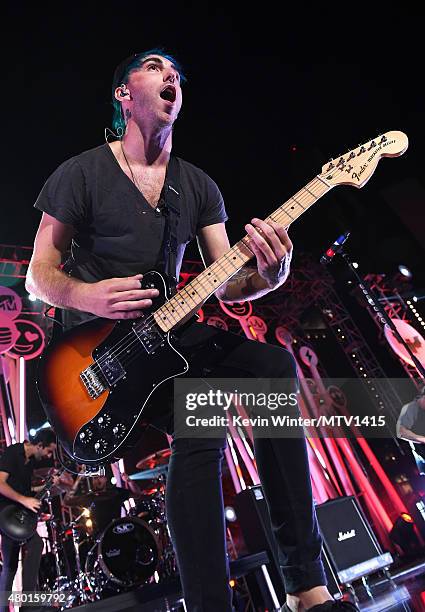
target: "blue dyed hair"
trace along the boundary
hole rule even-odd
[[[126,123],[123,115],[121,103],[115,97],[115,89],[122,84],[127,84],[129,76],[131,73],[140,69],[142,63],[145,58],[151,55],[158,55],[168,60],[173,63],[180,76],[180,83],[184,83],[186,79],[182,71],[181,65],[174,57],[161,48],[155,48],[132,55],[121,62],[117,67],[114,72],[112,84],[112,97],[113,113],[112,124],[113,128],[119,136],[125,133]]]

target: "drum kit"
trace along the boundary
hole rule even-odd
[[[89,491],[85,494],[74,496],[69,504],[76,515],[71,521],[64,523],[56,519],[53,510],[53,497],[64,490],[53,491],[46,501],[49,509],[46,515],[47,537],[47,553],[43,556],[40,570],[39,583],[40,590],[66,592],[67,598],[66,608],[101,599],[154,582],[158,583],[177,576],[176,561],[165,516],[165,487],[170,449],[163,449],[139,461],[135,467],[141,471],[128,477],[129,489],[115,488],[99,491]],[[125,515],[114,519],[103,530],[90,530],[87,526],[101,504],[111,506],[113,502],[125,507]]]

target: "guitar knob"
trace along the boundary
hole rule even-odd
[[[105,439],[99,438],[94,445],[94,449],[97,454],[99,454],[106,450],[107,446],[107,442]]]
[[[106,413],[105,414],[99,417],[98,416],[97,422],[98,426],[103,429],[109,426],[111,422],[111,418],[110,414]]]
[[[87,428],[87,429],[79,434],[79,438],[82,443],[86,444],[92,439],[93,435],[93,433],[91,429]]]
[[[119,438],[123,437],[126,431],[126,428],[124,424],[122,423],[117,423],[113,428],[112,430],[113,434]]]

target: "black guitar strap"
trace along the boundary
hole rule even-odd
[[[165,217],[165,225],[163,245],[163,255],[164,267],[167,278],[168,285],[168,289],[170,296],[176,294],[178,281],[177,276],[178,227],[181,207],[180,204],[181,195],[180,176],[180,165],[178,159],[172,156],[170,159],[167,176],[162,195],[159,208]]]

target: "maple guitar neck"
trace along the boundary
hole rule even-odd
[[[249,236],[246,235],[221,257],[203,271],[194,279],[183,288],[173,297],[153,313],[157,325],[166,333],[200,308],[206,299],[216,291],[221,285],[227,281],[251,259],[255,256],[249,247]],[[264,220],[273,220],[286,228],[299,217],[333,187],[320,177],[316,177]]]

